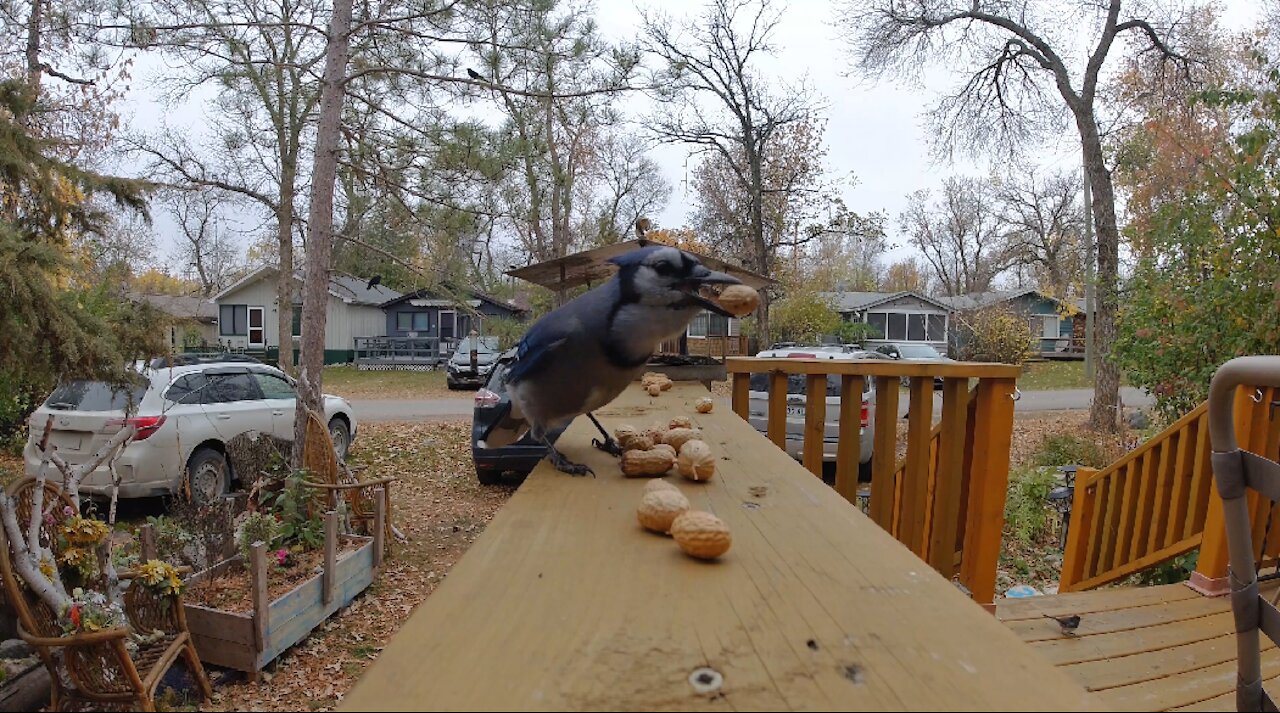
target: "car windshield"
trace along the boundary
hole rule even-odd
[[[807,391],[806,377],[802,375],[789,375],[787,394],[805,395]],[[769,375],[764,373],[753,373],[750,378],[750,391],[767,392],[769,388]],[[841,378],[837,375],[827,375],[827,384],[826,395],[830,397],[840,397],[840,388]],[[864,379],[863,386],[864,394],[869,393],[871,389],[872,379]]]
[[[124,411],[129,407],[134,407],[140,402],[150,384],[146,378],[136,375],[131,378],[132,384],[112,384],[100,381],[78,380],[66,382],[59,385],[46,400],[45,405],[57,410],[100,411]]]
[[[900,354],[905,358],[935,359],[941,358],[941,354],[931,346],[922,344],[904,344],[898,346]]]
[[[495,354],[499,351],[496,337],[480,337],[474,338],[469,337],[460,339],[455,352],[469,354],[473,349],[480,354]]]

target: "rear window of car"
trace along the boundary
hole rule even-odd
[[[789,375],[788,380],[788,394],[803,395],[807,394],[807,378],[803,375]],[[763,373],[753,373],[750,378],[750,390],[767,392],[769,388],[769,374]],[[841,379],[839,375],[827,375],[826,395],[830,397],[840,397],[840,389]],[[863,394],[870,393],[872,380],[865,377],[863,385]]]
[[[123,411],[138,404],[151,384],[145,377],[137,376],[132,379],[132,384],[113,384],[100,381],[78,380],[61,383],[51,394],[45,402],[46,407],[58,410],[96,411]]]

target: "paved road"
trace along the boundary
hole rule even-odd
[[[365,421],[409,421],[469,418],[472,413],[472,400],[468,398],[419,400],[409,399],[352,400],[357,419]],[[1023,391],[1015,406],[1015,413],[1061,410],[1083,410],[1089,408],[1093,393],[1091,389],[1072,389],[1048,391]],[[1123,387],[1121,391],[1121,400],[1126,410],[1149,406],[1154,399],[1131,387]],[[941,411],[941,392],[935,392],[935,415]],[[905,392],[901,401],[904,414],[906,407]]]

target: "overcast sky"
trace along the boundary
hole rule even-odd
[[[909,87],[888,80],[874,85],[844,75],[851,63],[832,23],[833,9],[829,3],[816,0],[791,0],[773,37],[778,53],[763,69],[789,82],[805,76],[825,105],[827,154],[826,164],[833,178],[856,175],[856,185],[843,190],[847,204],[858,212],[885,211],[891,219],[890,242],[900,244],[896,224],[907,195],[918,189],[936,187],[944,177],[957,173],[986,174],[990,164],[962,159],[953,164],[940,164],[931,160],[923,114],[952,80],[944,68],[936,68],[925,88]],[[632,37],[640,25],[638,7],[656,8],[678,18],[701,11],[699,2],[682,0],[597,0],[599,26],[609,37]],[[685,183],[694,163],[682,146],[658,146],[651,153],[674,188],[669,207],[655,218],[664,226],[683,226],[694,200]],[[123,107],[133,126],[153,129],[166,114],[156,102],[147,80],[165,69],[154,58],[142,61],[138,84]],[[1070,169],[1079,165],[1078,141],[1071,136],[1038,154],[1042,166]],[[1242,29],[1256,22],[1257,8],[1250,0],[1225,1],[1224,24],[1230,29]],[[198,132],[201,99],[167,113],[168,120]],[[175,243],[174,225],[158,209],[156,227],[158,252],[168,256]],[[624,102],[635,114],[643,114],[645,99],[637,94]],[[913,252],[901,245],[889,254],[895,259]]]

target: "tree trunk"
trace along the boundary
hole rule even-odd
[[[1111,356],[1115,336],[1118,301],[1118,286],[1119,234],[1116,217],[1114,187],[1110,172],[1106,166],[1096,123],[1092,112],[1080,112],[1076,117],[1082,140],[1083,161],[1091,183],[1093,218],[1097,243],[1097,296],[1095,325],[1096,365],[1093,401],[1090,414],[1090,427],[1103,432],[1115,432],[1118,424],[1119,384],[1119,370]]]
[[[323,418],[322,394],[326,317],[334,225],[334,201],[346,68],[349,58],[353,0],[335,0],[328,35],[324,73],[322,78],[306,246],[306,273],[304,278],[298,401],[295,418],[294,437],[291,460],[295,469],[301,466],[308,412],[312,410]]]
[[[296,167],[286,164],[282,172],[277,209],[278,249],[278,274],[276,291],[278,322],[277,337],[279,349],[277,366],[288,374],[296,375],[293,360],[293,337],[292,332],[293,310],[293,278],[294,268],[292,234]]]
[[[770,275],[768,247],[765,241],[763,223],[763,193],[762,158],[759,153],[748,147],[748,157],[751,176],[750,192],[751,196],[751,225],[755,264],[751,266],[759,275]],[[770,301],[766,290],[761,292],[760,304],[756,312],[761,344],[772,344],[773,339],[769,332],[769,309]],[[748,126],[745,135],[751,137],[754,130]]]

